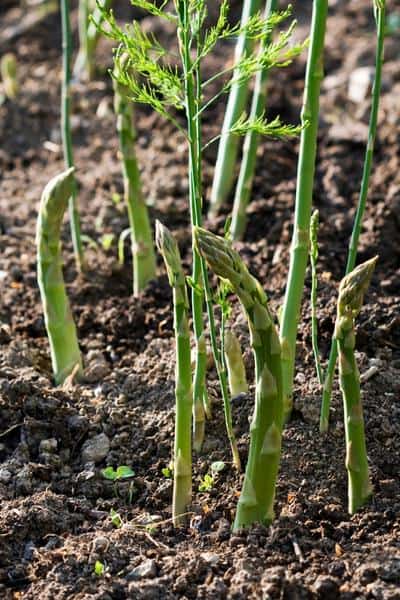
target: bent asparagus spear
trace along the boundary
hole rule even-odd
[[[53,371],[56,384],[61,384],[76,368],[78,377],[82,372],[82,363],[76,329],[65,288],[62,270],[62,262],[60,236],[63,217],[74,188],[74,168],[72,167],[53,178],[46,186],[42,194],[38,216],[36,241],[37,247],[37,278],[40,291],[46,328],[49,339]]]

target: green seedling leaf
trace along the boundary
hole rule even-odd
[[[94,573],[99,577],[104,575],[105,571],[105,567],[103,563],[97,560],[94,566]]]
[[[168,467],[163,467],[161,471],[164,477],[168,479],[172,477],[172,472],[170,468]]]
[[[101,238],[101,243],[104,250],[107,251],[111,248],[115,236],[111,233],[108,234],[104,234]]]
[[[214,478],[208,472],[204,477],[199,486],[198,490],[201,492],[206,492],[210,491],[213,487],[214,482]]]
[[[104,478],[108,480],[115,481],[116,479],[116,472],[113,467],[112,468],[111,466],[101,470],[101,472]]]
[[[124,479],[134,477],[135,473],[131,468],[125,465],[124,465],[117,467],[116,474],[116,479]]]
[[[110,512],[110,516],[112,524],[117,528],[121,528],[123,524],[122,518],[121,517],[118,512],[117,512],[113,509],[111,509]]]
[[[121,201],[121,195],[119,193],[115,192],[112,195],[112,202],[116,205],[118,205]]]
[[[221,472],[225,467],[225,462],[221,461],[216,461],[212,463],[210,467],[211,472],[214,476],[217,473]]]

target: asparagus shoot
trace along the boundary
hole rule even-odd
[[[147,207],[142,194],[140,174],[135,151],[135,142],[136,134],[133,123],[133,113],[132,102],[128,99],[126,87],[118,82],[118,71],[113,79],[114,91],[114,107],[117,118],[117,127],[121,149],[124,183],[124,193],[131,232],[131,243],[133,267],[133,295],[137,297],[149,281],[155,277],[156,263],[152,234]],[[119,64],[114,68],[119,70]]]
[[[344,417],[346,444],[346,466],[348,473],[348,495],[349,501],[348,508],[351,515],[365,503],[372,493],[372,487],[370,482],[365,438],[363,414],[360,391],[360,382],[359,373],[354,355],[355,339],[354,323],[361,309],[364,295],[368,287],[377,261],[376,257],[361,264],[344,277],[340,285],[337,307],[337,317],[335,327],[335,337],[337,341],[339,354],[339,375],[344,407]]]
[[[238,396],[239,394],[248,392],[248,387],[244,363],[239,340],[233,330],[228,328],[225,332],[224,352],[228,374],[229,389],[232,397]]]
[[[319,213],[316,209],[312,215],[310,223],[310,247],[311,281],[311,312],[312,344],[313,351],[318,381],[321,386],[323,382],[323,375],[318,344],[318,332],[317,309],[317,290],[318,280],[317,276],[318,244]]]
[[[172,512],[174,525],[177,526],[183,522],[183,515],[191,501],[192,487],[191,425],[192,421],[192,381],[190,335],[188,320],[189,303],[186,284],[177,243],[168,229],[157,220],[156,225],[156,244],[164,260],[166,266],[169,282],[173,291],[174,317],[174,323],[176,350],[175,390],[176,406],[174,454],[174,475]]]
[[[368,139],[365,155],[361,185],[357,208],[349,247],[345,274],[347,274],[354,268],[356,261],[360,234],[367,200],[374,148],[376,136],[381,86],[382,70],[384,55],[385,21],[385,0],[374,0],[376,22],[377,26],[377,42],[375,66],[375,77],[372,95],[372,104],[369,122]],[[333,337],[324,383],[321,408],[320,423],[320,432],[328,431],[330,402],[337,357],[337,342]]]
[[[254,414],[250,428],[250,446],[244,481],[234,523],[234,530],[248,526],[255,522],[268,523],[273,520],[275,491],[281,452],[281,440],[283,421],[283,390],[280,342],[273,318],[269,309],[267,297],[258,281],[251,275],[241,258],[228,241],[205,230],[197,227],[195,233],[197,247],[212,271],[221,279],[228,280],[239,299],[247,317],[255,361],[256,394]]]
[[[297,180],[294,225],[289,272],[283,308],[280,332],[282,348],[282,358],[284,389],[285,414],[287,419],[291,413],[297,331],[303,293],[304,283],[308,259],[309,235],[317,142],[320,86],[323,76],[323,57],[324,43],[328,6],[328,0],[314,0],[311,29],[310,44],[306,73],[301,119],[303,127],[301,133]]]
[[[62,260],[60,244],[60,233],[64,214],[74,186],[74,168],[70,168],[52,179],[46,186],[42,194],[38,217],[36,242],[37,248],[38,283],[42,301],[45,323],[50,345],[52,365],[56,384],[62,383],[76,368],[78,377],[82,372],[82,363],[75,326],[66,292],[62,271]]]

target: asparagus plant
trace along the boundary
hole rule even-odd
[[[131,234],[131,245],[133,264],[133,293],[136,297],[145,287],[148,282],[155,277],[156,263],[151,229],[147,207],[143,197],[140,178],[140,174],[135,151],[135,144],[136,134],[133,122],[133,104],[129,101],[126,87],[118,82],[118,71],[114,72],[114,106],[117,117],[117,128],[119,136],[123,170],[124,184],[124,194],[127,208]]]
[[[71,69],[71,55],[72,51],[71,44],[70,9],[70,4],[69,0],[61,0],[62,39],[63,61],[63,72],[61,102],[61,130],[65,165],[67,169],[73,167],[73,157],[72,142],[70,122],[70,91]],[[73,183],[69,203],[69,213],[71,233],[77,267],[80,272],[84,267],[84,259],[80,227],[80,219],[76,204],[76,183]]]
[[[250,198],[255,170],[256,165],[257,151],[259,136],[256,131],[249,131],[246,135],[243,144],[243,152],[241,166],[236,188],[233,208],[232,212],[231,235],[234,240],[239,240],[243,237],[246,226],[246,209]],[[264,113],[266,104],[267,85],[269,76],[269,67],[260,71],[256,74],[250,114],[251,118],[256,119]],[[278,8],[278,0],[267,0],[265,8],[265,17],[267,18]],[[260,53],[263,51],[263,47],[271,43],[271,36],[269,31],[261,42]]]
[[[197,247],[206,260],[211,270],[220,278],[228,280],[238,298],[247,317],[255,361],[255,373],[256,389],[255,408],[250,430],[250,446],[244,481],[234,523],[234,530],[248,526],[255,522],[268,523],[273,520],[275,491],[281,452],[281,438],[283,422],[283,389],[280,340],[268,304],[267,297],[258,281],[251,275],[240,256],[232,247],[229,241],[196,226],[195,237]]]
[[[231,189],[234,178],[235,165],[237,158],[239,138],[230,132],[231,128],[245,110],[249,91],[249,79],[242,79],[238,71],[234,71],[232,77],[234,82],[231,86],[227,103],[222,130],[221,140],[219,146],[210,200],[210,216],[217,213],[221,205],[227,198]],[[240,64],[241,59],[252,53],[254,41],[245,28],[237,39],[235,51],[235,62]],[[251,17],[256,14],[260,7],[262,0],[244,0],[242,11],[241,22],[245,26]]]
[[[89,80],[93,79],[95,72],[95,66],[94,57],[99,38],[99,31],[95,23],[101,22],[103,18],[101,9],[106,10],[111,6],[111,0],[98,0],[99,6],[91,0],[79,0],[79,19],[78,23],[79,29],[79,39],[80,45],[78,54],[75,62],[73,71],[76,78]]]
[[[294,224],[289,272],[283,307],[280,331],[282,350],[285,412],[287,419],[291,413],[297,331],[303,293],[304,283],[308,259],[309,235],[317,142],[319,110],[319,98],[321,81],[323,77],[323,57],[324,43],[328,6],[328,0],[314,0],[313,7],[309,53],[307,63],[301,120],[304,127],[301,132],[297,179]]]
[[[240,343],[233,329],[228,328],[225,332],[224,341],[224,352],[228,374],[229,389],[232,397],[238,396],[239,394],[248,392],[248,387],[245,368]]]
[[[79,377],[82,371],[82,363],[75,326],[65,288],[62,271],[62,260],[60,244],[60,233],[64,214],[74,186],[74,168],[70,168],[52,179],[47,185],[42,194],[38,217],[36,242],[37,246],[37,255],[38,281],[44,313],[45,324],[49,340],[54,377],[56,384],[60,384],[72,373]]]
[[[0,64],[0,71],[4,92],[6,97],[12,100],[17,96],[19,88],[17,74],[17,63],[15,55],[11,53],[6,53],[1,57]]]
[[[376,257],[361,264],[344,277],[340,285],[337,307],[337,317],[335,327],[335,338],[338,344],[340,385],[343,397],[346,446],[346,466],[348,473],[348,508],[351,515],[355,512],[365,503],[372,493],[372,487],[370,481],[364,427],[364,422],[360,390],[360,378],[354,354],[355,342],[354,322],[361,309],[364,295],[368,287],[377,261]]]
[[[312,338],[312,345],[317,375],[319,384],[322,385],[323,381],[323,375],[318,344],[318,331],[317,308],[317,287],[318,283],[317,272],[317,263],[319,251],[318,248],[318,238],[319,216],[318,210],[315,210],[312,215],[310,225],[310,248],[311,280],[311,316]]]
[[[374,0],[375,17],[377,26],[377,43],[375,65],[375,76],[372,95],[372,103],[369,122],[368,137],[368,142],[366,147],[362,178],[357,208],[350,242],[345,273],[348,274],[354,267],[356,263],[359,239],[367,200],[374,148],[376,138],[383,63],[384,57],[385,17],[385,0]],[[320,420],[320,432],[327,431],[329,423],[329,412],[333,381],[337,358],[337,341],[333,338],[324,382]]]
[[[175,384],[176,412],[175,422],[173,506],[172,510],[174,526],[179,525],[183,520],[183,516],[191,500],[192,486],[191,426],[192,414],[192,385],[190,339],[190,332],[188,322],[189,303],[186,284],[177,243],[168,229],[157,220],[156,225],[156,244],[164,260],[168,275],[169,282],[173,291],[175,340],[176,346],[176,361]]]

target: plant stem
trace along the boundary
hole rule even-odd
[[[183,515],[191,501],[192,485],[191,425],[192,417],[192,382],[191,367],[190,334],[188,319],[189,302],[187,293],[185,277],[183,271],[178,247],[174,238],[167,228],[157,221],[156,226],[156,240],[157,246],[164,259],[170,284],[173,290],[174,320],[176,351],[175,389],[176,407],[174,453],[174,480],[172,513],[174,526],[179,526],[183,521]]]
[[[277,476],[279,467],[281,450],[281,437],[283,422],[283,390],[280,341],[268,305],[267,297],[258,281],[251,275],[239,255],[232,247],[228,241],[201,228],[195,228],[196,245],[205,258],[209,266],[218,277],[229,281],[240,301],[247,317],[255,360],[256,384],[255,410],[250,428],[250,448],[244,481],[233,528],[234,530],[248,526],[255,522],[268,523],[272,521],[274,514],[273,508]]]
[[[246,226],[246,211],[249,201],[251,193],[257,158],[257,151],[259,136],[253,129],[246,134],[243,146],[243,153],[240,171],[237,183],[232,214],[231,234],[233,240],[242,240]],[[250,119],[254,120],[261,116],[265,111],[267,91],[267,86],[269,75],[269,68],[266,68],[256,73],[250,116]],[[267,0],[263,18],[268,19],[272,12],[276,11],[278,4],[278,0]],[[259,51],[261,55],[266,46],[271,42],[271,35],[265,35]]]
[[[226,108],[219,146],[210,200],[209,213],[211,217],[216,215],[222,203],[226,201],[232,187],[238,150],[239,137],[229,132],[233,125],[238,119],[245,109],[248,96],[249,80],[246,81],[233,84],[230,90]],[[235,62],[238,62],[240,58],[251,52],[253,46],[253,42],[246,33],[242,33],[237,40],[235,51]],[[261,0],[244,0],[243,5],[241,21],[242,26],[246,24],[251,16],[255,14],[260,7]],[[237,73],[233,72],[233,78],[237,77]]]
[[[301,121],[303,126],[301,134],[298,168],[293,236],[291,250],[290,266],[284,301],[280,333],[282,348],[282,358],[284,389],[285,417],[289,418],[292,408],[292,397],[297,331],[304,285],[305,276],[308,259],[309,235],[317,142],[319,110],[319,97],[321,81],[323,77],[323,58],[324,42],[328,5],[328,0],[314,0],[313,5],[310,46],[307,64]]]
[[[62,88],[61,109],[61,130],[65,164],[67,168],[73,167],[73,160],[72,141],[70,123],[70,109],[71,51],[70,6],[69,0],[61,0],[62,38],[63,70]],[[84,259],[80,227],[80,219],[76,204],[77,189],[75,179],[72,188],[71,196],[69,200],[69,215],[72,241],[74,250],[76,263],[78,271],[84,270]]]
[[[200,449],[202,441],[202,426],[204,428],[204,411],[205,381],[207,357],[204,336],[203,316],[204,296],[205,298],[209,323],[211,347],[220,384],[224,407],[227,432],[231,447],[234,464],[240,471],[240,461],[233,429],[226,374],[218,346],[214,318],[212,297],[209,284],[206,264],[199,254],[194,244],[194,237],[192,232],[193,245],[193,276],[192,301],[193,323],[196,345],[196,363],[193,389],[194,397],[194,447]],[[185,103],[189,142],[189,196],[192,231],[202,223],[201,156],[201,124],[199,112],[199,108],[201,101],[200,93],[201,89],[200,83],[195,81],[195,73],[200,76],[199,70],[192,69],[192,61],[190,51],[190,29],[188,9],[189,5],[188,0],[179,0],[177,4],[179,20],[179,41],[185,79]]]
[[[380,0],[375,2],[376,10],[377,34],[377,42],[375,68],[375,77],[372,95],[372,104],[369,122],[368,139],[365,155],[361,185],[357,208],[351,237],[349,247],[345,274],[348,274],[354,267],[356,262],[359,240],[368,194],[370,176],[372,168],[372,162],[376,135],[381,87],[382,69],[384,57],[385,13],[385,4],[384,0]],[[323,389],[320,420],[320,432],[327,432],[329,425],[329,414],[334,374],[337,360],[337,341],[333,336]]]
[[[230,392],[232,397],[236,397],[240,394],[248,392],[248,387],[245,368],[239,340],[232,329],[226,329],[224,337],[224,353],[227,367]]]
[[[75,326],[66,292],[62,271],[62,259],[60,245],[60,233],[64,214],[74,186],[74,169],[70,168],[52,179],[47,185],[42,194],[38,217],[36,242],[37,248],[37,275],[43,308],[46,329],[49,339],[53,371],[56,384],[60,384],[77,368],[77,376],[82,375],[82,363]]]
[[[315,210],[311,217],[310,228],[310,253],[311,275],[312,284],[311,289],[311,315],[312,337],[312,345],[316,370],[319,384],[323,385],[323,375],[318,344],[318,331],[317,308],[317,288],[318,284],[317,271],[318,249],[318,238],[319,216],[318,210]]]
[[[133,113],[132,102],[128,100],[124,87],[114,78],[114,106],[117,117],[117,128],[119,136],[122,159],[124,182],[124,194],[127,207],[131,233],[131,242],[133,265],[133,295],[137,297],[150,280],[155,277],[156,269],[156,261],[153,243],[153,239],[147,207],[143,197],[139,169],[136,158],[135,147],[136,134],[133,123]]]
[[[92,80],[95,74],[95,53],[99,38],[99,32],[94,22],[100,25],[103,20],[102,12],[98,9],[97,4],[92,11],[93,3],[88,0],[79,0],[79,23],[78,21],[80,48],[74,66],[73,72],[75,77],[80,78],[84,78],[88,80]],[[111,4],[111,0],[98,0],[103,10],[108,10]],[[89,20],[89,14],[93,14],[93,22]]]
[[[370,482],[366,446],[363,414],[360,391],[360,378],[354,354],[355,342],[354,322],[361,309],[364,295],[368,287],[377,261],[377,257],[365,262],[346,275],[340,284],[335,329],[335,337],[338,343],[340,384],[344,403],[344,418],[346,442],[346,466],[348,474],[349,513],[353,514],[365,503],[372,493],[372,487]]]

